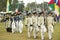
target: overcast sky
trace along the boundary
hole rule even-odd
[[[51,0],[24,0],[23,1],[25,4],[26,7],[27,3],[36,2],[38,4],[39,3],[40,4],[44,2],[45,1],[45,2],[49,2]],[[23,0],[19,0],[20,1],[21,1]]]

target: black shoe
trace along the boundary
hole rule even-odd
[[[42,40],[44,40],[43,38]]]
[[[52,38],[50,39],[48,40],[50,40],[54,39]]]

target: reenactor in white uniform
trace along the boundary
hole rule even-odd
[[[12,33],[15,33],[16,29],[14,17],[16,15],[12,14],[11,17],[11,23]]]
[[[14,23],[14,19],[13,17],[12,26],[12,32],[13,34],[16,30],[15,21]]]
[[[18,14],[16,14],[15,19],[16,31],[19,32],[19,20],[18,22],[19,18]]]
[[[6,28],[10,27],[11,21],[10,20],[10,16],[7,12],[6,17],[6,21],[5,25],[6,23]]]
[[[30,39],[30,34],[32,30],[32,20],[31,13],[28,13],[27,16],[26,20],[26,24],[24,25],[27,25],[28,29],[28,36]]]
[[[18,19],[19,23],[19,32],[22,33],[23,29],[23,16],[21,12],[19,15],[19,21]]]
[[[5,25],[7,30],[7,32],[12,32],[11,23],[11,19],[10,21],[11,15],[12,14],[7,13],[6,16],[6,21]]]
[[[35,39],[37,35],[37,27],[38,29],[37,23],[37,19],[38,17],[36,12],[34,12],[32,16],[32,20],[33,28],[33,34]]]
[[[23,27],[23,17],[22,13],[17,13],[19,14],[15,14],[14,21],[15,21],[16,31],[22,33]]]
[[[49,14],[47,18],[47,22],[48,32],[49,40],[52,40],[52,35],[53,31],[54,21],[54,17],[52,17],[52,13],[49,13]]]
[[[46,32],[46,28],[44,22],[44,13],[42,11],[40,14],[39,12],[38,23],[38,27],[41,28],[41,39],[44,40],[44,32]]]

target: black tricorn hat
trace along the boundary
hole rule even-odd
[[[37,14],[37,12],[33,12],[33,14]]]
[[[40,12],[39,15],[44,14],[44,12]]]
[[[11,15],[11,13],[7,13],[5,14]]]
[[[27,13],[27,16],[29,16],[29,13]]]
[[[54,14],[51,12],[47,13],[50,14]]]

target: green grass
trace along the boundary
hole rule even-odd
[[[7,33],[5,27],[4,23],[0,23],[0,40],[37,40],[41,40],[40,32],[38,33],[38,37],[35,39],[34,39],[33,34],[33,33],[32,31],[31,38],[28,38],[27,33],[27,27],[24,27],[23,29],[23,33],[22,34],[18,33],[17,32],[13,34],[8,32]],[[60,23],[57,23],[54,28],[53,39],[54,40],[60,40]],[[45,33],[45,40],[48,40],[48,35],[49,34]]]

